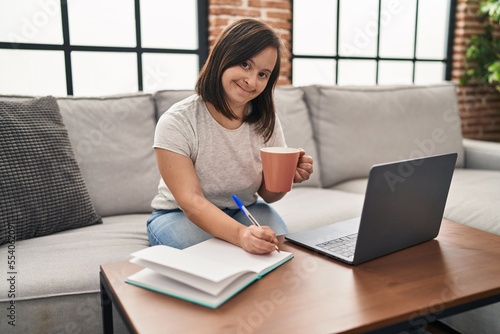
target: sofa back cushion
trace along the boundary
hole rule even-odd
[[[194,94],[194,90],[163,90],[154,93],[154,99],[156,106],[156,119],[158,120],[162,114],[170,108],[174,104]]]
[[[152,210],[150,204],[157,191],[159,179],[154,152],[152,146],[156,121],[154,100],[151,94],[132,94],[128,95],[101,97],[69,97],[59,98],[58,102],[64,122],[67,128],[72,147],[96,210],[102,216],[136,213],[146,213]]]
[[[275,89],[275,103],[277,111],[283,130],[286,141],[288,147],[301,148],[305,150],[306,154],[312,156],[316,162],[318,157],[318,152],[313,135],[313,130],[309,113],[304,98],[304,93],[302,89],[295,87],[279,87]],[[315,187],[320,187],[320,164],[314,164],[314,171],[309,180],[299,184],[294,184],[294,187],[306,186]]]
[[[370,169],[373,164],[451,152],[458,152],[457,166],[462,167],[464,158],[461,131],[455,87],[451,82],[426,86],[381,86],[359,87],[319,86],[303,87],[307,103],[312,115],[312,123],[317,142],[322,173],[320,178],[325,188],[347,180],[367,177]]]

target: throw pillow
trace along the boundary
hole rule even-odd
[[[69,229],[102,223],[101,217],[96,213],[92,204],[78,165],[74,157],[67,131],[63,123],[56,99],[51,96],[31,99],[20,100],[0,100],[0,244],[42,236]]]

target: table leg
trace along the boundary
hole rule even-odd
[[[111,299],[106,288],[103,275],[100,272],[100,284],[101,306],[102,315],[103,333],[106,334],[112,334],[114,330],[113,329],[113,322],[112,303]]]

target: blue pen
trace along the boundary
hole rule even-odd
[[[260,227],[262,227],[261,226],[239,199],[236,195],[233,194],[232,197],[235,202],[239,208],[247,217],[255,226]],[[279,253],[280,251],[280,250],[277,245],[275,248]]]

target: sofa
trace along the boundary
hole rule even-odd
[[[149,246],[146,230],[146,221],[151,211],[150,203],[157,191],[159,178],[152,144],[156,121],[172,104],[193,93],[189,90],[165,90],[156,92],[97,97],[56,97],[0,96],[0,116],[3,126],[0,136],[0,180],[2,208],[0,215],[2,273],[0,303],[0,333],[101,333],[102,329],[99,287],[99,265],[128,260],[131,253]],[[475,228],[500,235],[500,144],[462,138],[455,84],[448,82],[438,84],[356,87],[329,86],[279,87],[275,90],[276,105],[288,146],[304,148],[315,160],[315,171],[308,181],[297,185],[280,201],[272,204],[285,220],[291,233],[360,216],[369,169],[373,164],[442,153],[457,152],[458,158],[444,214],[445,218]],[[440,320],[462,333],[500,333],[500,302]],[[45,136],[46,123],[23,127],[24,122],[35,122],[44,117],[45,109],[50,110],[49,121],[58,140],[49,149],[32,147],[52,141]],[[16,121],[20,130],[8,131],[6,117],[16,118],[21,113],[26,117]],[[26,174],[25,164],[35,164],[44,160],[44,166]],[[115,316],[115,333],[126,332],[119,316]],[[23,148],[17,143],[25,140],[29,143],[21,157],[17,152]],[[29,196],[35,187],[40,194],[28,205]],[[30,185],[35,173],[39,182],[36,187]],[[51,221],[63,215],[63,219],[52,226]],[[10,159],[21,159],[16,167]],[[29,163],[22,159],[36,155]],[[24,111],[27,104],[30,114]],[[12,199],[12,192],[19,193]]]

